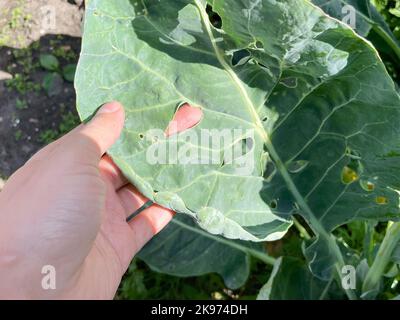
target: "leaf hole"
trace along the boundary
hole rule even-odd
[[[240,66],[245,64],[250,61],[251,56],[249,51],[244,49],[242,50],[240,50],[233,52],[232,58],[231,62],[232,66]]]
[[[274,201],[273,199],[270,203],[270,208],[272,209],[276,209],[278,204],[277,202],[278,201],[274,199]]]
[[[298,173],[302,171],[308,166],[309,162],[310,161],[304,160],[299,160],[291,162],[287,166],[287,168],[290,173]]]
[[[139,137],[142,141],[144,138],[144,134],[142,133],[141,134],[140,132]]]
[[[243,165],[249,161],[249,157],[253,157],[251,152],[254,148],[254,142],[253,138],[248,137],[243,139],[238,140],[224,149],[223,160],[221,167],[226,165],[230,165],[239,166]]]
[[[222,28],[222,21],[221,17],[217,13],[213,11],[213,9],[211,5],[207,4],[206,9],[206,11],[209,17],[211,23],[215,28],[220,29]]]
[[[254,141],[253,138],[249,138],[251,137],[244,139],[243,138],[242,143],[244,152],[246,153],[253,149],[254,145]]]
[[[272,179],[275,175],[277,171],[276,168],[275,164],[271,161],[268,161],[265,169],[263,175],[264,179],[268,182],[272,180]]]
[[[260,41],[256,41],[255,45],[257,49],[264,49],[264,46],[262,42]]]
[[[258,61],[257,60],[257,65],[261,67],[261,68],[269,73],[270,73],[270,68],[268,67],[264,64]]]
[[[289,88],[296,88],[298,84],[298,79],[294,77],[289,77],[287,78],[281,79],[280,83],[286,87]]]
[[[174,115],[165,132],[165,135],[168,137],[192,128],[196,126],[196,125],[200,123],[203,117],[203,112],[200,107],[195,107],[191,106],[187,103],[182,103],[177,109]]]

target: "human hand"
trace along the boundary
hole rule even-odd
[[[41,150],[9,179],[0,195],[0,298],[13,299],[113,299],[121,279],[134,255],[157,233],[172,219],[173,212],[154,204],[127,223],[125,219],[147,201],[124,177],[105,152],[118,139],[124,124],[124,110],[119,103],[113,102],[103,106],[89,123],[81,125],[65,136]],[[201,110],[187,105],[179,109],[174,119],[176,123],[176,131],[182,131],[195,125],[201,119]],[[56,290],[44,290],[41,285],[43,277],[42,268],[47,265],[54,266],[56,273]],[[170,135],[176,132],[166,131]]]

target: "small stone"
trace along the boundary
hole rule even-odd
[[[13,78],[13,76],[11,74],[4,71],[0,70],[0,81],[5,80],[9,80]]]
[[[20,123],[20,119],[15,119],[12,124],[13,127],[17,127]]]
[[[67,45],[63,45],[65,46],[61,46],[61,49],[64,51],[70,51],[71,50],[71,46]]]
[[[29,154],[32,150],[32,148],[31,147],[27,145],[23,145],[21,148],[21,149],[24,153]]]

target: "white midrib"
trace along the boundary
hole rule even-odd
[[[221,65],[231,78],[233,82],[240,92],[247,107],[255,124],[255,128],[263,138],[266,133],[263,127],[262,122],[251,99],[250,98],[247,91],[244,87],[241,80],[239,79],[237,75],[228,64],[222,55],[218,47],[212,31],[211,26],[208,15],[204,7],[199,1],[200,0],[195,0],[196,5],[198,8],[205,26],[212,45],[215,53],[215,55]]]
[[[273,158],[278,169],[287,183],[289,188],[293,193],[296,199],[307,213],[313,215],[311,210],[306,203],[292,180],[284,165],[274,147],[268,134],[264,128],[262,122],[250,97],[242,82],[226,61],[216,43],[211,27],[208,15],[204,7],[199,0],[194,0],[198,8],[200,13],[217,58],[220,64],[229,75],[241,94],[245,104],[248,109],[255,124],[255,128],[263,139],[272,158]]]
[[[271,157],[274,161],[277,168],[286,183],[288,188],[309,220],[309,221],[315,232],[326,240],[336,259],[337,260],[336,265],[339,275],[341,268],[344,264],[344,260],[339,248],[336,243],[322,225],[313,212],[297,188],[285,166],[274,147],[269,135],[264,128],[262,122],[250,97],[242,82],[223,57],[214,37],[211,27],[211,23],[204,7],[199,0],[193,0],[198,8],[212,45],[215,52],[216,57],[221,65],[229,75],[239,90],[255,124],[255,128],[262,137]],[[349,290],[345,290],[350,299],[354,299],[354,293]]]

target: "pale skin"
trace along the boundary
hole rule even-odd
[[[136,253],[156,234],[162,230],[172,218],[174,213],[155,204],[145,210],[127,224],[126,218],[148,201],[125,178],[106,152],[116,142],[123,128],[125,116],[123,107],[116,101],[104,105],[90,122],[81,125],[60,139],[41,150],[9,179],[0,195],[0,299],[113,299],[122,277]],[[168,136],[192,127],[199,122],[202,116],[200,109],[184,105],[174,117],[174,125],[165,130]],[[42,286],[42,268],[47,265],[55,266],[56,274],[56,289],[44,290]]]

